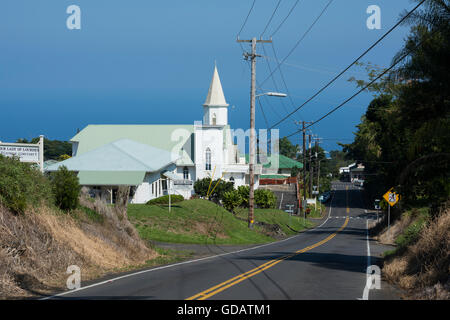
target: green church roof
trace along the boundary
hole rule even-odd
[[[300,169],[304,168],[302,163],[295,160],[289,158],[283,155],[279,154],[278,157],[278,168],[283,169],[291,169],[295,167],[296,167]],[[264,161],[263,166],[265,168],[271,168],[275,166],[275,155],[271,155],[267,156],[267,160]],[[245,156],[247,164],[249,161],[249,155],[247,154]]]

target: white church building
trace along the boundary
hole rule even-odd
[[[99,195],[114,203],[115,193],[119,185],[132,186],[130,197],[131,203],[143,203],[166,194],[179,194],[188,200],[194,193],[193,183],[198,179],[208,177],[234,182],[234,186],[248,185],[249,177],[249,167],[245,159],[245,155],[241,155],[234,141],[234,135],[228,123],[228,108],[217,69],[215,66],[206,100],[203,105],[203,121],[188,125],[89,125],[72,138],[72,158],[49,166],[46,171],[55,171],[62,165],[77,173],[81,185],[89,188],[91,193]],[[258,188],[262,167],[258,163],[255,167],[255,188]]]

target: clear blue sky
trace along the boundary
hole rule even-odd
[[[216,60],[227,101],[230,105],[229,117],[232,128],[249,128],[249,94],[250,74],[240,48],[235,39],[253,0],[167,0],[163,1],[145,0],[2,0],[0,6],[0,141],[13,141],[21,137],[30,138],[43,134],[49,138],[67,140],[88,124],[189,124],[202,119],[202,109]],[[291,95],[296,105],[300,104],[356,57],[396,22],[401,12],[414,6],[410,0],[335,0],[321,19],[282,67]],[[365,93],[313,128],[313,132],[324,138],[350,142],[354,131],[372,96]],[[286,55],[319,13],[328,0],[301,0],[293,13],[273,39],[280,60]],[[295,120],[314,120],[356,91],[354,85],[346,81],[351,75],[361,76],[362,70],[354,69],[315,100],[296,114]],[[402,45],[409,28],[401,27],[395,31],[363,60],[388,67],[393,56]],[[241,39],[260,35],[278,1],[258,0],[247,24],[241,34]],[[271,108],[263,98],[263,107],[270,125],[293,108],[286,98],[283,105],[279,98],[269,98]],[[369,30],[366,26],[366,8],[374,3],[382,9],[382,30]],[[68,30],[66,26],[66,8],[72,4],[80,5],[82,15],[81,30]],[[284,0],[267,31],[269,35],[286,15],[295,0]],[[257,80],[262,81],[269,74],[266,61],[258,59]],[[292,118],[280,125],[281,135],[290,133],[296,129]],[[257,112],[257,127],[266,127],[259,106]],[[334,140],[325,140],[324,148],[330,150],[338,148]],[[270,79],[263,85],[264,89],[276,91]],[[273,54],[270,47],[266,47],[273,68]],[[277,84],[283,89],[279,73],[276,73]],[[291,141],[298,143],[300,138],[296,135]]]

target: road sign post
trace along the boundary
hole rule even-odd
[[[286,205],[287,209],[287,210],[284,211],[287,212],[289,215],[289,225],[291,225],[291,219],[294,212],[293,207],[294,209],[294,205]]]
[[[388,209],[388,233],[390,229],[390,207],[394,206],[399,200],[400,196],[395,192],[391,190],[393,190],[393,188],[390,188],[383,196],[383,197],[388,203],[389,204]]]
[[[389,204],[388,209],[388,233],[390,229],[390,207],[391,207]]]

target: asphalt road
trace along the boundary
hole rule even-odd
[[[86,299],[237,299],[255,300],[268,299],[274,300],[321,299],[398,299],[398,292],[382,280],[380,289],[365,290],[367,279],[367,267],[378,262],[373,253],[382,251],[377,244],[367,237],[367,220],[374,218],[365,212],[360,192],[350,184],[340,183],[334,185],[335,191],[331,200],[326,217],[320,226],[280,242],[258,246],[232,253],[225,252],[218,256],[199,259],[137,272],[86,286],[50,298],[57,299],[77,298]]]

